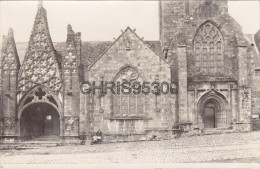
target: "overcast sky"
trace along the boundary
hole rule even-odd
[[[68,23],[71,24],[74,30],[82,33],[82,41],[112,41],[114,37],[118,37],[122,31],[128,26],[136,30],[137,34],[147,40],[159,40],[159,34],[158,1],[120,1],[103,1],[99,2],[87,1],[58,1],[46,1],[42,3],[47,12],[47,14],[51,36],[54,42],[66,41],[66,28]],[[0,35],[1,37],[8,32],[8,28],[11,27],[14,29],[15,38],[16,42],[28,42],[37,10],[38,1],[22,1],[18,2],[6,1],[0,1]],[[249,34],[255,34],[260,28],[260,6],[259,1],[229,1],[229,13],[242,25],[244,33]]]

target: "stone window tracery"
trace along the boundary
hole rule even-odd
[[[218,30],[219,29],[209,22],[207,22],[200,27],[197,32],[194,39],[194,52],[195,70],[196,74],[206,75],[219,74],[223,74],[224,61],[223,60],[223,39],[221,34],[222,33]]]
[[[38,14],[35,23],[31,36],[28,49],[26,53],[22,67],[20,71],[18,90],[23,94],[24,94],[33,87],[40,84],[49,87],[56,95],[61,91],[61,83],[60,70],[58,64],[58,60],[57,60],[52,48],[52,44],[47,40],[51,38],[48,32],[48,27],[44,19],[44,15]]]
[[[31,90],[23,100],[25,101],[21,102],[21,108],[22,108],[28,104],[32,102],[38,103],[39,102],[43,102],[50,103],[54,105],[58,108],[59,107],[58,104],[52,94],[45,88],[40,86],[40,87],[35,88]]]
[[[142,94],[132,94],[134,93],[128,94],[123,94],[121,91],[119,95],[113,95],[113,113],[114,117],[139,117],[144,116],[145,112],[145,96]],[[135,69],[131,67],[127,67],[125,68],[119,72],[115,79],[115,85],[116,83],[116,82],[120,82],[122,85],[122,82],[127,81],[131,83],[131,86],[134,82],[138,82],[142,83],[142,78],[140,77],[140,73]]]

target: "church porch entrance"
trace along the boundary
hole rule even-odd
[[[53,135],[59,136],[60,134],[60,118],[58,113],[56,109],[51,105],[47,103],[34,103],[25,108],[22,113],[20,121],[20,126],[21,136],[32,138],[43,136],[55,136]]]

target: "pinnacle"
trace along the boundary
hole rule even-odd
[[[6,36],[4,35],[2,37],[3,39],[3,43],[6,39]]]
[[[71,25],[69,24],[68,23],[67,30],[68,34],[74,34],[74,32]]]
[[[9,28],[8,32],[8,36],[13,36],[13,32],[14,32],[12,28]]]
[[[38,9],[41,9],[43,6],[43,2],[44,1],[40,0],[38,2]]]

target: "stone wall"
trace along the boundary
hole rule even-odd
[[[253,73],[252,84],[253,84],[252,89],[252,120],[253,126],[252,126],[254,130],[260,130],[260,92],[259,83],[260,85],[260,52],[259,54],[260,48],[260,30],[255,34],[254,38],[256,45],[258,49],[258,54],[251,51],[251,57],[253,60],[254,65],[253,69]]]
[[[183,57],[182,55],[178,55],[178,36],[181,32],[185,40],[186,46],[188,89],[188,94],[187,101],[190,106],[187,111],[189,120],[194,122],[195,126],[202,122],[199,118],[195,118],[198,111],[198,102],[200,97],[211,89],[211,84],[214,84],[216,90],[222,93],[227,98],[228,104],[220,118],[223,124],[219,125],[227,127],[233,122],[239,121],[238,117],[241,111],[239,106],[243,103],[238,103],[236,99],[241,98],[238,92],[239,87],[237,83],[242,80],[251,85],[252,65],[252,60],[250,54],[246,50],[250,48],[250,44],[245,39],[241,27],[228,13],[228,8],[227,1],[214,1],[210,2],[200,1],[161,1],[159,6],[160,22],[160,37],[163,49],[167,49],[168,53],[167,58],[173,66],[179,61],[179,57]],[[200,28],[208,23],[214,26],[220,33],[221,40],[223,43],[221,50],[223,56],[222,67],[216,69],[215,73],[202,74],[197,72],[195,65],[195,52],[194,39]],[[176,70],[176,65],[172,70],[172,78],[175,79],[179,76],[178,73],[183,71]],[[245,51],[241,56],[238,46],[245,46]],[[247,116],[250,116],[251,110],[247,112]],[[250,97],[248,101],[248,105],[251,104]],[[240,75],[243,71],[243,77]],[[178,105],[179,108],[182,105]]]
[[[163,130],[171,129],[175,122],[175,102],[176,96],[171,94],[163,95],[165,94],[157,95],[151,94],[144,96],[145,108],[145,113],[141,116],[130,117],[127,115],[123,117],[118,117],[113,114],[113,96],[110,91],[108,94],[104,95],[97,94],[88,96],[88,101],[87,116],[88,120],[87,124],[88,128],[86,130],[93,133],[99,129],[105,134],[135,134],[144,134],[148,131]],[[142,81],[147,81],[151,83],[155,81],[163,82],[161,81],[171,82],[170,69],[170,65],[157,54],[153,51],[136,35],[134,31],[129,28],[127,28],[125,32],[119,37],[99,59],[97,62],[90,66],[88,74],[88,78],[90,82],[95,81],[98,86],[100,81],[113,81],[119,72],[125,68],[130,67],[139,71]],[[151,135],[154,132],[150,132]]]
[[[215,82],[214,84],[209,82],[202,82],[194,84],[189,84],[188,89],[188,97],[189,113],[190,121],[192,121],[194,125],[194,127],[203,128],[204,128],[203,116],[201,108],[204,106],[200,104],[208,99],[216,99],[221,98],[221,100],[218,100],[223,106],[221,111],[217,113],[216,118],[216,126],[219,128],[227,128],[231,126],[231,122],[235,119],[236,119],[237,113],[238,113],[236,107],[238,106],[236,105],[237,99],[237,88],[235,84],[237,83],[233,82],[228,82],[230,83],[222,82]]]
[[[80,33],[75,33],[72,29],[71,25],[68,25],[67,30],[67,39],[65,57],[64,55],[62,60],[63,76],[63,86],[64,88],[63,93],[64,127],[64,136],[78,136],[80,133],[79,129],[80,121],[80,71],[79,71],[81,60],[81,44]]]
[[[236,35],[243,36],[242,30],[240,25],[228,14],[227,9],[227,1],[214,1],[209,5],[204,4],[204,1],[189,1],[191,2],[177,1],[174,2],[170,1],[162,1],[160,6],[161,22],[160,20],[161,26],[161,40],[163,49],[170,48],[171,53],[169,57],[174,58],[174,55],[176,55],[177,45],[177,35],[181,32],[185,35],[187,46],[188,77],[192,77],[195,75],[194,62],[193,42],[196,32],[201,25],[206,22],[210,21],[219,29],[222,34],[224,41],[224,73],[220,77],[226,77],[234,79],[236,78],[237,62],[236,50],[235,46],[237,46]],[[208,77],[201,79],[204,80],[208,79]]]
[[[228,128],[233,127],[234,130],[251,130],[251,121],[253,116],[259,115],[255,124],[260,126],[260,90],[258,86],[260,82],[260,58],[255,58],[257,54],[252,46],[246,39],[242,32],[241,26],[229,15],[227,1],[159,1],[160,27],[160,39],[163,50],[158,53],[151,48],[134,31],[128,27],[111,46],[92,63],[83,66],[84,58],[81,46],[80,33],[75,33],[69,24],[66,46],[61,52],[62,56],[54,49],[49,32],[46,10],[39,5],[23,66],[20,71],[21,76],[17,79],[20,65],[12,30],[10,30],[7,39],[4,39],[0,62],[1,70],[0,101],[0,134],[8,136],[15,136],[19,130],[19,118],[17,124],[17,93],[18,89],[21,97],[40,83],[53,91],[59,100],[61,115],[61,136],[76,137],[84,133],[91,135],[99,129],[103,132],[105,139],[126,140],[136,140],[151,135],[172,135],[172,127],[179,123],[193,124],[192,128],[204,128],[202,105],[208,99],[217,99],[222,107],[216,116],[218,128]],[[154,82],[178,82],[179,88],[178,95],[169,93],[165,94],[132,95],[128,96],[111,94],[111,91],[104,95],[98,88],[95,94],[84,94],[80,92],[80,82],[84,81],[95,82],[98,87],[101,82],[122,80],[123,72],[127,75],[128,71],[138,76],[135,80]],[[207,25],[214,29],[213,35],[220,35],[216,39],[221,42],[221,47],[213,49],[215,54],[219,48],[222,58],[221,65],[212,72],[204,74],[197,71],[195,43],[200,36],[200,31],[205,29],[208,34]],[[255,36],[256,45],[259,49],[259,31]],[[205,64],[211,65],[210,61],[202,63],[201,68],[205,69]],[[127,106],[122,104],[123,100],[127,102]],[[126,114],[132,111],[137,114]]]
[[[252,115],[253,129],[258,130],[260,130],[260,103],[259,105],[260,101],[260,90],[259,86],[260,82],[260,69],[255,69],[255,74],[253,78],[253,82],[252,85],[253,83],[252,92]]]

